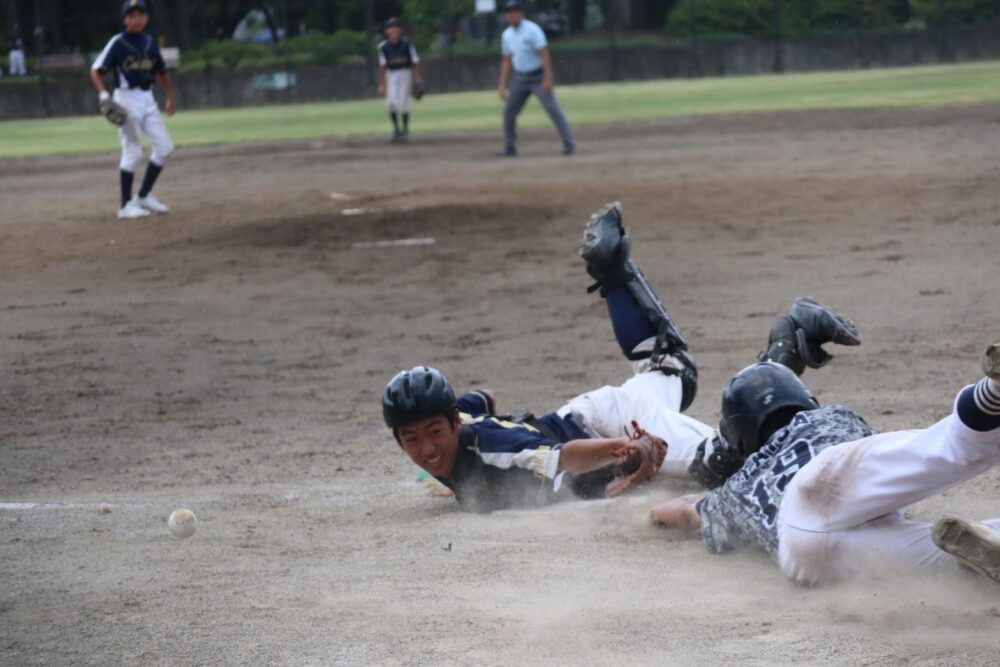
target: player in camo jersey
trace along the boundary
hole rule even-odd
[[[749,449],[759,448],[733,476],[707,495],[689,495],[653,507],[650,514],[655,522],[679,528],[698,529],[709,552],[720,553],[744,544],[756,545],[771,555],[788,578],[806,584],[826,583],[854,574],[875,560],[922,570],[952,567],[958,561],[1000,583],[1000,518],[982,522],[946,517],[932,525],[905,519],[906,507],[967,480],[1000,463],[1000,344],[989,345],[981,361],[986,377],[959,392],[951,414],[928,429],[875,434],[863,418],[843,406],[819,406],[804,385],[785,366],[765,361],[737,373],[723,396],[723,435]]]
[[[569,497],[596,498],[619,493],[650,477],[634,478],[633,466],[643,466],[630,432],[636,422],[651,435],[668,443],[665,459],[653,466],[669,476],[684,478],[724,474],[724,466],[742,463],[741,451],[724,443],[711,427],[680,413],[694,400],[698,372],[679,330],[631,257],[631,240],[623,225],[621,206],[616,202],[601,209],[587,223],[579,251],[606,305],[621,352],[632,362],[634,375],[619,386],[604,386],[577,396],[554,413],[498,416],[495,395],[484,389],[457,397],[446,377],[433,368],[419,367],[398,373],[387,385],[382,401],[383,415],[401,449],[417,464],[453,491],[462,508],[481,512],[551,503]],[[773,326],[769,351],[800,370],[808,363],[819,366],[829,358],[819,345],[832,341],[855,345],[860,339],[851,325],[812,300],[802,299]]]
[[[379,95],[385,96],[393,129],[392,141],[406,143],[409,139],[409,122],[414,86],[422,86],[422,78],[420,60],[415,47],[409,40],[402,36],[403,29],[399,19],[391,18],[384,24],[384,33],[387,38],[378,45],[379,71]]]

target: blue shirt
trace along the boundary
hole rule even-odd
[[[91,68],[103,72],[110,70],[115,70],[117,86],[124,89],[138,89],[149,90],[154,83],[156,74],[165,71],[166,67],[156,41],[146,33],[132,34],[124,31],[111,39],[94,62]]]
[[[525,73],[537,71],[543,67],[539,51],[547,46],[547,41],[544,33],[540,26],[524,18],[518,27],[510,26],[503,31],[502,38],[502,55],[511,56],[514,72]]]
[[[560,449],[563,442],[588,436],[575,430],[573,424],[554,414],[527,421],[514,417],[496,416],[494,403],[485,392],[474,391],[459,397],[458,402],[462,425],[455,467],[448,478],[437,478],[452,490],[463,509],[475,512],[489,512],[501,509],[530,507],[548,504],[572,496],[569,485],[562,482],[566,474],[558,470]],[[547,435],[529,421],[533,421],[547,431]]]

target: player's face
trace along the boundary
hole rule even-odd
[[[457,414],[453,419],[443,415],[437,415],[400,428],[397,435],[400,444],[412,461],[432,475],[439,477],[447,477],[451,474],[457,455],[460,424]]]
[[[523,11],[518,10],[511,10],[505,12],[505,19],[508,24],[514,27],[519,26],[524,17]]]
[[[148,22],[148,16],[146,12],[140,9],[132,9],[124,17],[124,24],[128,32],[133,33],[140,33],[144,31]]]
[[[385,29],[386,38],[389,42],[394,43],[398,42],[402,34],[402,29],[398,26],[391,26]]]

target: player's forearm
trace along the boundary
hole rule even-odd
[[[539,50],[539,54],[542,62],[543,70],[543,79],[550,81],[553,79],[553,71],[550,53],[546,47]]]
[[[168,73],[162,72],[157,75],[157,79],[161,86],[168,101],[172,104],[174,101],[174,95],[171,78]]]
[[[386,76],[387,66],[380,66],[378,70],[378,82],[380,86],[386,86]]]
[[[559,469],[574,474],[584,473],[618,462],[618,452],[630,442],[627,437],[608,439],[585,439],[569,441],[560,448]]]
[[[96,69],[90,69],[90,78],[93,85],[95,89],[99,94],[106,91],[102,76],[100,70]]]
[[[701,518],[697,508],[699,502],[704,498],[704,494],[695,494],[682,496],[673,500],[654,506],[650,511],[650,520],[665,526],[687,530],[694,530],[701,527]]]
[[[421,67],[419,63],[415,63],[412,67],[413,76],[416,81],[422,81],[422,72]]]
[[[512,68],[510,56],[504,56],[501,61],[499,76],[499,82],[498,87],[501,89],[506,89],[509,78],[510,72]]]

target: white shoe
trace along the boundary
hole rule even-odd
[[[118,219],[136,219],[146,217],[150,215],[150,212],[138,204],[136,200],[132,198],[129,202],[119,209],[118,214]]]
[[[1000,533],[985,524],[970,520],[952,517],[943,517],[934,524],[932,531],[932,539],[938,547],[957,558],[966,566],[1000,584]]]
[[[161,202],[150,192],[146,197],[135,197],[133,201],[145,209],[158,213],[169,213],[169,207]]]

